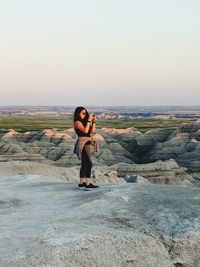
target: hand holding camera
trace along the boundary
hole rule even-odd
[[[96,117],[93,113],[92,122],[92,123],[96,123]]]

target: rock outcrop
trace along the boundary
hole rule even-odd
[[[132,154],[132,158],[134,162],[139,163],[145,163],[149,161],[147,154],[156,144],[161,143],[167,140],[167,138],[171,135],[172,131],[172,130],[164,129],[166,130],[156,130],[148,131],[143,134],[141,134],[132,139],[131,143],[127,145],[127,150]]]
[[[134,164],[120,163],[109,166],[98,164],[94,164],[92,171],[92,178],[94,182],[102,183],[103,182],[123,182],[124,180],[130,183],[153,183],[173,185],[177,185],[190,186],[195,184],[195,179],[191,178],[193,177],[187,173],[185,168],[179,167],[177,163],[173,160],[169,160],[164,162],[160,161],[154,163],[146,164]],[[34,174],[46,176],[51,176],[73,183],[79,181],[79,174],[80,166],[77,166],[65,168],[58,165],[53,164],[51,160],[50,162],[44,160],[44,158],[40,158],[40,163],[38,163],[39,159],[32,160],[36,162],[23,161],[5,162],[0,157],[0,173],[7,175],[16,175],[22,173],[26,175],[30,174]]]
[[[124,180],[129,180],[129,177],[134,175],[138,175],[148,180],[149,182],[154,183],[168,184],[187,185],[192,185],[195,181],[192,177],[192,176],[187,173],[186,172],[186,168],[180,167],[172,158],[171,160],[165,161],[158,161],[153,163],[145,164],[128,164],[122,163],[116,164],[111,166],[111,169],[116,170],[119,177],[122,177],[126,179]]]
[[[160,160],[165,161],[171,159],[175,159],[179,166],[186,167],[188,171],[195,177],[200,177],[200,124],[199,120],[193,123],[183,123],[176,130],[172,129],[161,129],[149,131],[143,134],[133,127],[125,129],[107,128],[103,128],[98,130],[95,136],[99,143],[101,152],[92,154],[93,162],[98,165],[106,165],[110,166],[114,164],[124,163],[131,164],[134,162],[138,164],[144,164],[156,162]],[[63,131],[58,131],[54,129],[49,129],[39,132],[30,132],[22,133],[12,130],[0,137],[0,153],[1,161],[11,161],[19,160],[41,162],[62,167],[67,167],[81,165],[73,151],[74,145],[76,141],[76,136],[73,128]]]
[[[60,179],[66,182],[71,183],[79,183],[79,173],[80,167],[78,166],[65,168],[63,167],[59,167],[51,165],[45,162],[40,163],[36,162],[25,161],[13,161],[15,162],[0,162],[0,174],[7,177],[21,175],[39,175],[45,177],[53,177],[57,179]],[[126,181],[117,175],[117,171],[112,169],[107,166],[103,166],[95,165],[92,170],[92,178],[93,182],[104,183],[108,182],[111,183],[122,183]],[[1,157],[0,160],[1,161]]]
[[[1,137],[0,148],[0,155],[3,161],[20,160],[34,161],[43,162],[47,162],[54,165],[59,166],[67,167],[81,164],[73,152],[74,145],[76,141],[76,136],[73,129],[69,129],[64,131],[59,131],[47,129],[41,132],[27,132],[23,134],[15,131],[11,130],[7,133]],[[113,138],[113,143],[108,143],[100,133],[95,133],[95,139],[99,142],[100,150],[100,154],[94,153],[93,155],[93,159],[95,163],[100,164],[110,165],[121,162],[130,163],[132,162],[131,158],[131,154],[126,150]]]
[[[151,266],[166,267],[176,267],[181,266],[198,267],[200,262],[200,221],[199,188],[161,185],[142,185],[130,183],[116,184],[102,184],[98,190],[91,192],[77,190],[75,184],[68,184],[56,177],[32,174],[19,174],[15,176],[8,176],[0,174],[0,208],[1,216],[0,225],[1,231],[0,254],[0,266],[20,267],[39,266],[66,266],[73,267],[89,266],[104,267],[126,266],[147,267]]]
[[[200,141],[199,143],[200,137],[200,124],[199,119],[197,122],[191,123],[185,123],[181,124],[179,128],[167,141],[156,144],[147,154],[147,156],[150,162],[160,160],[158,159],[165,160],[172,158],[176,160],[178,164],[187,168],[191,172],[200,172]]]
[[[137,129],[133,127],[129,127],[129,128],[122,129],[112,128],[101,128],[100,131],[102,135],[106,137],[111,136],[116,139],[122,138],[131,139],[136,137],[137,136],[141,135],[141,132],[137,130]]]

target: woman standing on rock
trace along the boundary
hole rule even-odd
[[[83,107],[77,107],[74,112],[74,129],[78,136],[78,139],[76,143],[74,148],[74,152],[78,157],[81,161],[80,178],[80,183],[78,184],[78,188],[80,189],[91,190],[98,188],[100,186],[93,185],[90,181],[92,165],[90,149],[90,146],[93,145],[96,152],[97,150],[98,152],[98,145],[95,140],[94,141],[90,135],[91,133],[95,133],[96,129],[96,116],[88,113],[88,111]]]

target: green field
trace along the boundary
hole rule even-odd
[[[14,129],[19,132],[34,131],[40,131],[46,129],[50,129],[55,128],[59,130],[64,130],[73,127],[73,123],[72,118],[62,116],[56,117],[57,116],[52,117],[48,116],[6,116],[0,118],[0,132],[2,133],[6,132],[10,129]],[[139,131],[144,132],[157,128],[162,129],[174,129],[178,127],[181,123],[186,122],[191,122],[195,120],[181,119],[165,120],[150,118],[138,118],[134,119],[124,120],[125,119],[117,120],[109,120],[101,119],[97,121],[97,128],[108,127],[119,128],[136,127]]]

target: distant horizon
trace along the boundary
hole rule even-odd
[[[80,106],[87,107],[200,107],[200,103],[199,105],[193,105],[187,104],[189,105],[182,105],[178,104],[176,105],[0,105],[0,107],[76,107]]]

